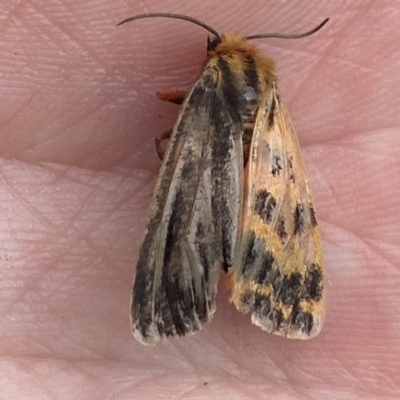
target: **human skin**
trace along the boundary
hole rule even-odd
[[[140,7],[129,1],[65,1],[61,4],[36,0],[19,4],[6,0],[1,4],[0,67],[0,158],[0,386],[2,399],[171,399],[392,399],[399,397],[400,345],[400,163],[398,154],[400,147],[400,31],[398,27],[400,7],[395,0],[380,2],[319,2],[245,1],[207,5],[207,1],[141,2]],[[129,300],[137,255],[145,226],[145,216],[160,163],[154,147],[154,138],[172,126],[179,107],[156,100],[157,90],[189,88],[198,77],[205,54],[206,31],[183,21],[152,19],[115,27],[116,23],[129,16],[148,11],[180,12],[199,18],[220,31],[234,30],[247,35],[268,32],[295,33],[308,30],[329,16],[331,21],[317,34],[302,40],[258,40],[255,44],[278,63],[279,86],[296,127],[311,182],[323,240],[328,296],[327,318],[321,335],[309,341],[292,341],[267,334],[251,324],[249,315],[242,315],[230,304],[225,277],[221,278],[216,314],[212,322],[194,336],[166,341],[155,347],[144,347],[132,338],[129,319]]]

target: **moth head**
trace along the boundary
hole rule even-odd
[[[209,35],[207,38],[207,53],[214,51],[221,42],[222,41],[221,37],[218,36],[218,37],[211,38]]]

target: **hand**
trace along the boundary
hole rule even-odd
[[[400,329],[399,304],[400,208],[398,194],[400,186],[398,93],[399,83],[399,13],[396,1],[359,6],[333,3],[324,8],[317,2],[246,2],[208,6],[203,2],[178,2],[167,6],[149,2],[142,9],[130,2],[124,8],[111,2],[54,5],[30,3],[3,7],[1,80],[1,167],[0,322],[2,394],[7,398],[51,399],[137,398],[330,399],[390,398],[399,392]],[[204,21],[219,31],[230,30],[251,34],[268,32],[297,33],[311,29],[326,17],[332,18],[318,34],[301,40],[254,40],[263,53],[274,58],[278,66],[280,90],[291,113],[307,163],[323,239],[327,274],[328,304],[326,323],[320,336],[310,341],[291,341],[272,336],[251,325],[249,315],[240,315],[228,301],[225,281],[222,277],[215,319],[195,336],[167,341],[154,348],[143,347],[130,336],[129,299],[138,251],[145,226],[145,216],[160,163],[154,147],[154,138],[172,126],[179,107],[156,100],[157,90],[190,87],[198,76],[205,55],[206,31],[182,20],[150,19],[115,27],[125,17],[148,11],[187,13]]]

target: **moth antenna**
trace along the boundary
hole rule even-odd
[[[215,30],[211,27],[203,22],[195,18],[186,15],[169,13],[146,13],[144,14],[140,14],[126,19],[117,24],[117,26],[136,20],[147,18],[157,17],[161,17],[185,20],[193,23],[204,28],[217,38],[220,39],[220,34]]]
[[[309,31],[304,33],[296,34],[284,34],[274,33],[262,34],[247,36],[243,39],[248,40],[263,38],[269,38],[290,39],[298,39],[306,37],[311,35],[315,33],[321,29],[329,20],[329,18],[326,18],[325,20],[316,27]]]

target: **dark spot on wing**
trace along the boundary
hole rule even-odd
[[[293,308],[292,312],[291,321],[292,324],[297,327],[297,329],[304,333],[309,334],[311,331],[313,327],[314,322],[313,319],[313,315],[310,313],[301,311],[300,307],[298,303],[296,303]]]
[[[281,280],[281,286],[277,290],[276,302],[281,301],[285,305],[292,305],[296,300],[298,298],[302,288],[302,281],[301,283],[302,277],[300,273],[294,273],[289,276],[285,277]]]
[[[242,266],[241,275],[243,275],[246,269],[251,270],[254,266],[256,258],[255,242],[256,238],[254,231],[247,232],[243,242],[247,245],[243,252]]]
[[[279,238],[283,241],[285,241],[288,235],[286,229],[285,224],[285,220],[283,216],[281,216],[278,221],[277,228],[277,234]]]
[[[270,129],[274,126],[275,122],[276,108],[276,102],[275,97],[272,97],[272,99],[269,110],[267,110],[268,114],[268,129]]]
[[[269,315],[271,311],[271,301],[269,297],[256,292],[255,296],[255,300],[254,304],[255,314],[260,318],[265,317]]]
[[[282,285],[283,276],[279,270],[280,269],[274,268],[270,273],[268,277],[268,281],[272,286],[274,291],[274,295],[275,297],[278,293]]]
[[[261,190],[256,194],[255,203],[255,211],[265,222],[270,223],[272,220],[276,211],[277,202],[273,196],[269,192],[265,190]]]
[[[295,183],[295,175],[293,169],[293,156],[289,157],[287,163],[288,163],[289,175],[289,179],[292,180],[293,183]]]
[[[171,206],[172,213],[168,222],[166,238],[165,250],[164,259],[164,265],[168,264],[170,260],[172,252],[176,245],[180,230],[182,226],[182,222],[183,212],[182,205],[184,201],[184,197],[182,191],[178,190],[176,194],[175,198]]]
[[[256,283],[263,284],[267,283],[266,282],[267,275],[271,270],[275,260],[272,254],[268,251],[262,253],[262,261],[259,267],[259,269],[255,279]]]
[[[278,156],[273,156],[271,170],[271,172],[274,177],[280,174],[280,172],[282,169],[281,158]]]
[[[301,204],[297,204],[294,211],[294,235],[300,234],[303,231],[304,227],[304,208]]]
[[[204,225],[200,222],[198,222],[197,227],[196,236],[199,240],[203,240],[205,237],[205,232]]]
[[[309,206],[309,207],[311,223],[313,227],[314,227],[318,225],[315,213],[315,211],[312,205]]]
[[[277,331],[281,327],[283,320],[284,322],[283,314],[281,310],[277,308],[276,307],[273,311],[272,316],[272,320],[274,321],[276,329]]]
[[[323,277],[321,269],[319,265],[313,263],[307,272],[305,279],[306,291],[310,299],[318,301],[322,298],[323,290]]]

